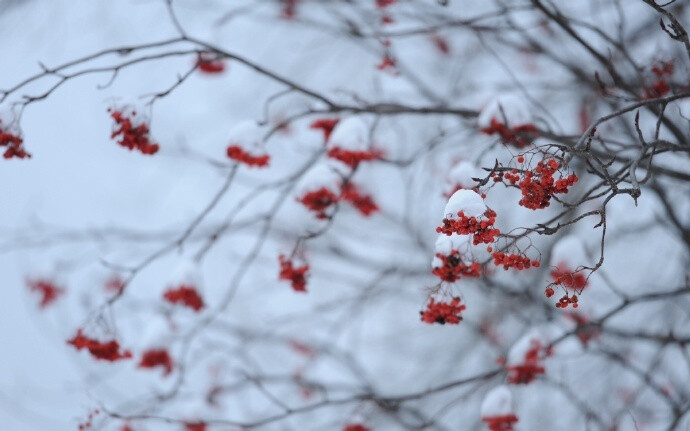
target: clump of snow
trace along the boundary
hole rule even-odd
[[[507,366],[518,366],[524,363],[526,354],[538,343],[541,348],[544,348],[563,333],[557,327],[543,328],[533,328],[524,335],[513,344],[508,353],[506,363]]]
[[[245,120],[235,125],[230,131],[228,135],[228,145],[235,145],[240,147],[245,151],[253,156],[260,156],[265,154],[262,128],[253,120]]]
[[[498,122],[510,127],[513,127],[530,123],[530,111],[523,99],[515,95],[503,95],[497,97],[492,100],[482,109],[478,119],[478,127],[483,128],[491,126],[491,121],[494,117]]]
[[[445,207],[443,217],[450,219],[456,219],[458,212],[462,211],[467,217],[478,217],[482,215],[486,212],[487,208],[481,196],[477,193],[475,191],[462,189],[455,192],[448,201]]]
[[[360,117],[350,117],[340,121],[336,126],[333,131],[328,142],[327,147],[329,149],[337,147],[344,150],[353,151],[367,151],[369,148],[369,128],[366,123]]]
[[[446,256],[450,255],[454,250],[459,252],[462,259],[465,264],[470,265],[473,261],[468,257],[472,256],[469,253],[472,246],[472,235],[460,235],[455,233],[451,235],[439,234],[435,244],[435,254],[440,254]],[[434,255],[431,265],[432,269],[442,267],[444,264],[441,259]]]
[[[5,108],[0,110],[0,130],[1,130],[7,133],[10,133],[16,136],[20,136],[20,131],[18,119],[15,111],[9,108]]]
[[[339,195],[342,181],[342,176],[331,163],[323,163],[312,167],[302,178],[297,185],[296,190],[298,197],[310,192],[325,188]]]
[[[176,286],[185,285],[192,286],[199,289],[203,286],[203,277],[201,268],[199,263],[189,258],[184,258],[179,261],[176,267],[174,267],[170,274],[169,284]]]
[[[480,413],[482,417],[490,417],[505,416],[514,414],[513,400],[510,391],[507,386],[501,385],[491,390],[485,395],[480,408]]]
[[[587,254],[583,243],[581,239],[574,235],[567,235],[558,240],[554,246],[551,253],[551,264],[554,265],[565,263],[569,268],[573,269],[586,263],[587,261]]]
[[[125,118],[129,119],[133,127],[138,127],[144,124],[150,124],[150,118],[147,112],[144,102],[138,99],[132,98],[122,98],[114,101],[109,108],[110,112],[120,112]]]
[[[471,244],[471,235],[460,235],[455,233],[451,235],[439,234],[436,241],[435,246],[435,252],[441,254],[445,255],[449,255],[453,250],[458,250],[460,251],[468,249]]]

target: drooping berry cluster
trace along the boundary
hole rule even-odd
[[[204,308],[204,302],[197,290],[195,286],[181,284],[177,289],[171,288],[164,292],[163,297],[166,301],[175,304],[179,304],[192,309],[196,312],[198,312]]]
[[[456,297],[449,302],[436,302],[432,297],[427,306],[426,310],[420,311],[421,319],[424,322],[430,324],[436,323],[443,324],[458,324],[462,319],[460,313],[466,309],[465,305],[460,304],[460,298]]]
[[[506,146],[510,145],[516,148],[523,148],[528,146],[533,142],[535,138],[539,136],[539,132],[535,125],[530,123],[510,127],[493,117],[489,126],[480,129],[480,132],[489,135],[497,134],[501,138],[501,142]]]
[[[89,413],[85,421],[79,423],[78,428],[79,431],[85,431],[91,429],[94,420],[96,416],[100,415],[100,409],[95,409]]]
[[[66,342],[72,345],[78,350],[87,349],[94,358],[111,362],[132,357],[131,351],[125,350],[121,350],[119,343],[115,340],[113,340],[102,342],[84,335],[81,329],[78,329],[77,334],[71,339]]]
[[[49,280],[41,279],[36,280],[26,280],[27,288],[31,291],[39,293],[41,295],[41,299],[39,305],[40,308],[45,308],[57,300],[59,296],[65,293],[65,289],[57,286],[55,283]]]
[[[589,285],[589,283],[582,271],[571,271],[566,263],[560,262],[551,272],[550,274],[554,284],[561,285],[569,289],[580,291]]]
[[[453,250],[450,255],[444,255],[437,252],[436,257],[441,260],[442,265],[434,268],[431,273],[437,276],[443,281],[452,283],[463,277],[468,278],[478,278],[481,274],[481,267],[478,262],[473,262],[468,265],[463,262],[461,254],[457,250]]]
[[[336,118],[321,118],[323,119],[318,119],[311,123],[309,127],[316,130],[321,130],[324,135],[324,141],[328,141],[332,132],[339,122],[340,120]]]
[[[136,111],[131,111],[131,116],[119,110],[108,109],[112,118],[115,122],[115,126],[110,139],[118,139],[117,143],[122,146],[131,150],[136,149],[146,155],[154,155],[159,149],[159,145],[150,140],[149,131],[149,127],[144,121],[135,126],[132,116],[136,116]]]
[[[231,145],[227,147],[226,153],[228,157],[233,160],[251,167],[264,167],[268,166],[270,159],[270,155],[266,154],[257,156],[251,154],[238,145]]]
[[[289,281],[294,291],[299,292],[306,292],[306,276],[309,269],[309,265],[305,265],[297,267],[293,264],[292,260],[288,259],[283,255],[279,256],[280,267],[279,280]]]
[[[530,349],[525,353],[523,363],[516,365],[510,365],[505,368],[508,370],[507,383],[518,384],[528,384],[535,380],[538,375],[545,373],[545,367],[540,363],[543,354],[542,351],[544,350],[542,344],[539,340],[532,340]]]
[[[476,245],[483,243],[488,244],[494,243],[496,235],[500,234],[500,230],[493,227],[496,220],[496,212],[488,208],[484,214],[485,219],[478,219],[475,217],[466,217],[463,211],[457,213],[458,219],[443,218],[443,225],[436,228],[437,233],[442,233],[449,236],[455,233],[463,235],[473,235],[473,244]]]
[[[654,82],[649,86],[644,88],[643,95],[645,99],[662,97],[669,93],[671,89],[667,79],[673,76],[674,70],[674,61],[665,61],[667,62],[662,61],[652,66],[651,71],[655,76]]]
[[[507,270],[511,268],[514,268],[518,270],[528,269],[533,266],[538,268],[540,264],[538,260],[531,260],[526,256],[515,254],[508,254],[501,252],[494,252],[492,256],[494,260],[494,265],[498,266],[502,265],[504,270]]]
[[[482,417],[481,420],[487,424],[489,431],[514,431],[514,424],[518,422],[518,417],[514,414],[506,414],[508,415],[492,416],[486,417]]]
[[[561,297],[556,305],[557,308],[568,308],[571,304],[573,308],[578,308],[578,296],[574,293],[571,297],[567,294],[566,294],[562,297]]]
[[[146,368],[150,369],[158,367],[162,367],[164,371],[164,375],[168,375],[172,372],[173,366],[173,362],[169,352],[165,349],[149,349],[144,352],[138,365],[141,368]]]
[[[0,147],[8,147],[3,154],[4,159],[9,159],[15,157],[21,159],[32,156],[24,150],[22,145],[23,141],[21,137],[11,133],[7,131],[2,131],[2,125],[0,122]]]
[[[505,173],[501,172],[495,174],[493,178],[496,183],[507,179],[513,185],[517,183],[522,193],[522,197],[518,205],[534,210],[545,208],[549,206],[552,196],[556,194],[563,194],[568,193],[570,187],[578,181],[578,177],[574,173],[567,176],[556,179],[554,177],[560,167],[559,162],[554,159],[550,159],[547,161],[539,161],[536,167],[532,170],[523,171],[521,178],[517,169]]]

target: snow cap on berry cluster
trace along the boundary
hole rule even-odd
[[[350,151],[364,151],[368,150],[369,138],[369,128],[364,120],[359,117],[350,117],[340,121],[335,127],[328,142],[327,147],[329,149],[336,147]]]
[[[180,259],[176,266],[171,270],[169,282],[178,285],[183,284],[190,285],[200,289],[203,284],[203,277],[200,265],[199,263],[189,258],[185,257],[185,258]]]
[[[19,127],[19,122],[16,114],[14,110],[7,108],[3,108],[5,109],[0,109],[0,131],[7,133],[10,133],[17,136],[21,136],[21,131]]]
[[[472,237],[468,235],[460,235],[455,233],[451,235],[439,234],[435,244],[435,254],[440,254],[446,256],[450,255],[454,251],[459,251],[461,256],[465,256],[466,252],[472,247]],[[443,262],[435,255],[432,261],[432,269],[443,266]],[[472,259],[463,259],[464,263],[468,265],[472,263]]]
[[[480,413],[482,417],[490,417],[505,416],[514,414],[513,399],[510,391],[507,386],[501,385],[491,390],[485,395],[480,408]]]
[[[449,199],[445,207],[443,217],[450,219],[458,219],[458,212],[462,212],[468,217],[480,217],[486,212],[487,208],[481,196],[477,193],[471,190],[458,190]]]
[[[478,124],[479,128],[491,127],[492,119],[496,119],[500,123],[510,127],[518,126],[530,123],[530,111],[523,99],[515,95],[502,95],[493,99],[482,109],[478,118]]]
[[[232,127],[228,134],[227,143],[231,146],[238,146],[247,153],[253,156],[261,156],[265,154],[262,129],[254,120],[245,120]]]
[[[322,188],[326,188],[338,196],[341,190],[342,175],[329,164],[318,164],[310,169],[302,178],[299,182],[296,188],[297,197],[300,197],[307,193],[318,190]]]
[[[109,110],[111,112],[117,112],[121,113],[123,117],[130,120],[132,127],[136,128],[144,124],[150,124],[150,118],[147,113],[145,103],[139,99],[133,98],[119,98],[111,103]]]

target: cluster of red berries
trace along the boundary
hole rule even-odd
[[[343,431],[371,431],[371,429],[361,424],[347,424],[343,429]]]
[[[49,280],[40,279],[38,280],[27,280],[27,287],[30,291],[37,292],[42,296],[39,304],[40,308],[44,308],[55,302],[60,295],[64,294],[65,289],[57,286],[55,283]]]
[[[86,420],[78,425],[78,430],[80,431],[84,431],[92,428],[94,418],[101,413],[99,409],[94,409],[93,411],[89,413]]]
[[[513,414],[506,414],[506,415],[483,417],[480,419],[487,424],[489,431],[514,431],[513,425],[518,422],[518,417]]]
[[[340,120],[336,118],[321,118],[323,119],[318,119],[311,123],[309,127],[316,130],[321,130],[324,135],[324,141],[328,141],[334,129]]]
[[[226,151],[229,158],[238,162],[246,165],[252,167],[265,167],[269,165],[270,155],[264,154],[266,155],[255,156],[247,152],[238,145],[229,145]]]
[[[294,291],[299,292],[306,292],[306,275],[309,270],[309,265],[305,265],[296,267],[291,260],[287,259],[283,254],[279,256],[280,267],[279,280],[289,281]]]
[[[282,17],[289,20],[294,18],[296,14],[296,12],[298,0],[282,0],[283,6],[282,13]]]
[[[149,131],[149,127],[145,122],[135,127],[130,117],[122,112],[116,110],[108,109],[113,120],[115,121],[116,125],[111,135],[111,140],[119,136],[118,144],[130,150],[137,149],[143,154],[148,155],[154,155],[159,149],[159,145],[150,140]],[[134,110],[131,115],[137,115]]]
[[[533,142],[535,138],[539,136],[539,132],[535,125],[531,123],[509,127],[499,121],[495,118],[492,118],[490,126],[480,129],[480,132],[488,135],[499,134],[501,141],[504,145],[510,145],[516,148],[523,148],[528,146]]]
[[[72,345],[78,350],[87,349],[93,357],[100,360],[111,361],[111,362],[132,357],[131,352],[126,350],[121,351],[119,343],[115,340],[111,340],[106,342],[102,342],[88,337],[84,335],[81,329],[78,329],[77,334],[71,339],[66,342]]]
[[[339,147],[333,147],[327,152],[328,157],[339,160],[353,169],[355,169],[361,161],[369,161],[379,159],[383,154],[380,150],[360,151],[354,151],[343,149]]]
[[[463,318],[459,315],[466,309],[465,305],[460,304],[460,298],[456,297],[449,302],[436,302],[432,297],[427,306],[426,310],[420,311],[421,319],[424,322],[430,324],[436,323],[443,324],[458,324]]]
[[[367,217],[374,213],[379,211],[379,208],[373,200],[371,196],[362,194],[354,183],[348,182],[343,187],[340,199],[349,203],[355,207],[361,214]]]
[[[579,313],[575,312],[571,312],[566,314],[566,316],[575,322],[576,326],[575,333],[578,338],[583,345],[587,346],[591,340],[598,338],[601,333],[601,329],[597,327],[590,324],[590,320],[585,316]]]
[[[437,276],[443,281],[452,283],[463,277],[468,278],[478,278],[481,274],[481,268],[478,262],[473,262],[469,265],[466,265],[462,260],[462,256],[454,249],[450,255],[444,255],[437,252],[436,257],[442,261],[442,266],[433,268],[432,273]]]
[[[325,212],[338,201],[338,195],[326,187],[323,187],[316,190],[311,191],[296,200],[301,203],[309,210],[315,213],[317,219],[326,219],[330,216]]]
[[[376,67],[378,69],[384,71],[395,71],[396,67],[396,60],[392,57],[390,53],[386,52],[383,57],[381,61]]]
[[[119,275],[115,274],[105,281],[104,287],[105,291],[111,293],[118,294],[125,288],[125,283]]]
[[[193,422],[185,422],[184,427],[185,425],[185,431],[206,431],[207,427],[206,423],[197,421]]]
[[[376,7],[381,9],[392,5],[397,1],[395,0],[376,0]]]
[[[476,245],[483,243],[488,244],[494,243],[496,235],[500,234],[500,230],[493,227],[496,220],[496,212],[488,208],[484,215],[487,219],[483,220],[479,220],[475,217],[466,217],[462,211],[458,212],[458,219],[453,219],[443,218],[443,225],[436,228],[437,233],[442,233],[449,236],[455,233],[463,235],[473,235],[473,244]]]
[[[212,75],[218,74],[222,73],[225,69],[225,63],[214,55],[207,53],[200,53],[197,58],[197,66],[200,71],[205,74]]]
[[[510,268],[514,268],[518,270],[528,269],[533,266],[534,267],[539,267],[540,265],[539,260],[531,260],[527,257],[516,254],[508,254],[501,252],[494,252],[492,255],[495,265],[498,266],[502,265],[504,270],[508,270]]]
[[[446,39],[435,33],[432,37],[432,41],[434,45],[438,50],[438,51],[444,55],[449,55],[450,53],[450,47]]]
[[[510,172],[503,173],[503,172],[496,173],[493,177],[495,182],[503,181],[504,178],[514,185],[518,183],[522,193],[522,198],[519,202],[519,205],[533,210],[547,208],[550,204],[551,199],[554,194],[563,194],[568,193],[570,187],[578,181],[578,177],[574,173],[556,180],[554,177],[560,166],[557,160],[551,159],[547,161],[540,161],[534,169],[523,172],[522,178],[518,175],[519,171],[515,168]]]
[[[561,285],[567,288],[579,291],[587,287],[589,283],[582,271],[570,271],[565,263],[559,263],[552,271],[550,275],[555,284]]]
[[[204,303],[202,298],[198,292],[195,286],[181,284],[176,290],[172,288],[165,291],[163,295],[163,298],[170,303],[182,305],[192,309],[196,312],[198,312],[204,308]]]
[[[8,147],[3,154],[4,159],[9,159],[13,157],[22,159],[32,157],[24,150],[22,145],[23,141],[21,137],[9,132],[2,129],[2,123],[0,120],[0,147]]]
[[[650,86],[644,88],[644,92],[643,97],[648,99],[662,97],[670,92],[671,89],[667,79],[673,75],[674,71],[674,61],[660,62],[650,68],[656,79]]]
[[[150,369],[158,367],[162,367],[166,376],[172,372],[173,366],[172,358],[166,349],[149,349],[143,353],[140,361],[138,365],[141,368],[148,368]]]
[[[571,297],[567,294],[566,294],[562,297],[561,297],[556,305],[557,308],[568,308],[571,304],[573,308],[578,308],[578,296],[574,293]]]
[[[507,366],[506,368],[508,372],[507,382],[513,384],[528,384],[535,380],[538,375],[545,373],[545,367],[540,364],[542,348],[542,344],[537,340],[532,340],[530,349],[525,353],[524,360],[521,364],[517,365]]]
[[[315,213],[317,219],[328,219],[327,210],[340,201],[344,201],[354,206],[360,213],[366,217],[378,212],[379,208],[374,201],[372,197],[361,193],[355,184],[351,183],[346,183],[342,188],[339,196],[327,187],[323,187],[305,194],[296,200],[304,205],[307,209]]]

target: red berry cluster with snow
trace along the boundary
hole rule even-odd
[[[343,120],[339,121],[332,131],[327,137],[326,148],[328,157],[339,161],[351,169],[356,169],[361,162],[376,160],[383,156],[383,151],[370,147],[369,128],[366,123],[360,117],[350,117]],[[327,129],[323,129],[325,135]],[[322,127],[326,127],[325,123]]]
[[[137,150],[146,155],[152,155],[158,152],[160,148],[158,144],[151,140],[149,127],[150,119],[144,113],[143,108],[136,103],[124,103],[117,104],[107,109],[114,122],[113,130],[111,134],[111,139],[115,139],[119,145],[131,150]]]
[[[443,225],[436,228],[436,232],[448,235],[456,234],[465,235],[472,235],[474,246],[482,243],[489,244],[494,243],[496,235],[500,234],[500,230],[493,227],[496,220],[496,213],[492,210],[487,208],[481,196],[477,193],[471,190],[458,190],[451,197],[445,207],[444,214]]]
[[[23,139],[18,126],[18,121],[13,112],[14,111],[4,110],[0,112],[0,147],[6,147],[3,156],[6,159],[17,158],[22,159],[31,157],[31,155],[24,150],[23,143]]]
[[[518,418],[515,413],[514,409],[512,396],[508,387],[502,385],[490,390],[485,396],[480,407],[481,421],[485,422],[489,431],[512,431],[514,424],[518,422]]]
[[[482,110],[478,118],[478,126],[481,132],[488,135],[498,135],[504,145],[519,148],[523,148],[529,146],[539,134],[537,127],[530,120],[530,111],[522,99],[515,96],[506,95],[494,99],[487,104]]]
[[[232,128],[227,139],[229,144],[226,149],[226,153],[229,158],[239,163],[252,167],[267,167],[271,158],[265,151],[262,129],[255,121],[244,121]]]

